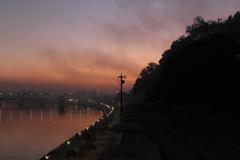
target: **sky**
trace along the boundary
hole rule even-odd
[[[51,89],[114,92],[118,89],[117,76],[122,73],[127,75],[126,83],[124,87],[126,91],[130,89],[134,83],[140,72],[149,62],[158,62],[163,52],[168,49],[173,41],[185,33],[186,26],[191,24],[195,16],[201,16],[206,20],[210,19],[225,18],[234,13],[240,10],[240,0],[0,0],[0,89]]]

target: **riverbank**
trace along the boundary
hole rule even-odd
[[[159,150],[158,152],[158,147],[151,142],[146,133],[142,122],[141,121],[141,117],[136,107],[134,106],[129,106],[124,110],[124,114],[122,115],[118,125],[112,127],[115,132],[114,131],[115,135],[117,133],[121,134],[121,138],[118,142],[111,145],[106,148],[106,149],[99,158],[99,160],[111,160],[109,159],[116,160],[150,160],[160,160],[161,158]]]
[[[111,107],[105,104],[99,104],[102,106],[101,109],[103,113],[103,116],[97,120],[91,125],[80,132],[75,134],[74,136],[67,140],[56,148],[51,151],[47,154],[42,157],[41,160],[48,160],[46,159],[54,160],[83,159],[96,159],[108,145],[108,144],[112,142],[113,134],[109,134],[108,126],[110,123],[113,117],[114,113],[114,107]]]
[[[124,115],[120,119],[119,114],[115,113],[104,121],[99,121],[99,125],[95,125],[95,127],[89,128],[86,132],[82,132],[81,136],[75,134],[75,138],[64,143],[64,145],[55,156],[44,157],[45,159],[72,160],[78,159],[89,160],[107,160],[111,159],[124,160],[140,160],[176,160],[180,159],[191,160],[197,160],[216,159],[220,160],[229,159],[229,160],[240,159],[239,152],[238,138],[239,132],[233,132],[228,129],[226,131],[226,124],[220,123],[225,116],[225,121],[230,119],[234,120],[234,117],[230,117],[227,113],[222,112],[218,113],[214,113],[210,112],[207,117],[204,111],[203,113],[200,106],[172,106],[161,104],[127,105],[124,111]],[[191,112],[178,109],[183,107],[196,107]]]

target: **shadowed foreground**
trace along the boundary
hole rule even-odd
[[[240,133],[237,128],[239,120],[238,115],[231,112],[227,113],[218,106],[218,110],[209,110],[210,106],[202,107],[204,106],[179,106],[160,103],[162,104],[130,104],[125,107],[123,115],[120,120],[118,112],[113,115],[112,121],[106,121],[100,125],[100,128],[94,128],[90,129],[82,136],[76,135],[69,140],[70,143],[65,143],[56,150],[54,151],[57,153],[49,152],[50,157],[46,158],[46,155],[43,159],[73,160],[82,159],[92,160],[96,159],[103,160],[125,160],[129,159],[148,160],[177,160],[181,159],[188,160],[231,160],[240,159],[239,150],[239,135]]]
[[[102,160],[111,160],[109,159],[118,160],[126,160],[130,159],[137,160],[156,160],[161,159],[160,156],[157,146],[152,144],[148,137],[147,136],[144,127],[140,121],[141,120],[138,114],[136,112],[134,113],[126,113],[123,118],[122,116],[122,120],[121,124],[117,124],[113,126],[114,134],[119,133],[121,134],[121,138],[119,142],[113,144],[107,148],[99,159]]]
[[[207,115],[205,110],[201,111],[193,111],[189,112],[181,111],[177,111],[175,106],[170,107],[169,105],[159,104],[147,104],[143,105],[128,105],[124,115],[122,126],[117,126],[116,130],[122,134],[122,137],[119,144],[112,145],[105,150],[100,159],[102,160],[119,159],[152,159],[175,160],[183,159],[188,160],[224,160],[226,159],[231,160],[240,159],[239,150],[239,133],[237,130],[237,115],[232,114],[220,111],[216,112],[207,111]],[[168,107],[173,110],[167,110],[163,107]]]
[[[176,110],[176,106],[170,107],[169,105],[165,106],[163,104],[159,105],[153,104],[148,104],[141,106],[142,111],[139,111],[139,115],[142,123],[145,129],[145,132],[154,144],[157,145],[162,158],[163,159],[173,160],[178,159],[197,159],[202,160],[206,159],[217,160],[222,160],[226,159],[231,160],[240,158],[239,151],[239,132],[237,128],[238,124],[238,118],[237,114],[228,113],[222,111],[214,112],[203,110],[201,111],[197,110],[187,111]],[[158,108],[163,108],[165,107],[173,108],[170,110],[161,110]],[[133,108],[135,107],[141,107],[139,106],[128,106]]]

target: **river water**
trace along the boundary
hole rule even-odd
[[[47,153],[78,132],[82,130],[91,124],[96,120],[101,117],[101,112],[90,108],[81,109],[81,107],[75,106],[68,106],[64,113],[58,111],[57,107],[53,107],[48,109],[18,109],[9,107],[5,108],[0,108],[0,160],[36,160],[40,158]]]

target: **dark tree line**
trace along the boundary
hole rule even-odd
[[[159,100],[174,103],[239,103],[240,99],[240,67],[239,63],[240,47],[240,14],[238,11],[236,14],[225,19],[219,19],[215,21],[211,20],[207,21],[201,17],[197,17],[194,19],[194,23],[186,28],[186,34],[182,36],[172,43],[171,47],[163,53],[162,57],[159,61],[159,64],[151,63],[145,68],[142,71],[136,81],[131,92],[134,98],[149,102],[154,102]]]

